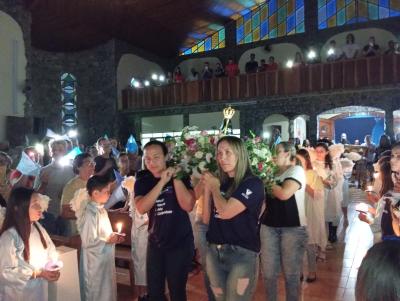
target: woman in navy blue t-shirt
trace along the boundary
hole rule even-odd
[[[247,150],[242,140],[232,136],[227,136],[220,139],[217,145],[217,159],[219,170],[219,178],[206,171],[203,175],[202,180],[206,191],[210,192],[212,201],[206,197],[204,206],[211,206],[211,213],[207,238],[209,245],[207,252],[206,265],[207,274],[210,280],[211,287],[216,300],[251,300],[258,279],[258,256],[260,249],[259,218],[264,198],[264,188],[262,180],[251,173]]]
[[[189,270],[194,253],[194,247],[193,234],[188,214],[194,207],[194,194],[189,179],[180,180],[175,178],[176,169],[167,167],[166,163],[167,157],[167,147],[161,141],[150,141],[144,147],[144,153],[143,160],[148,172],[138,178],[135,183],[135,201],[137,210],[140,214],[149,213],[149,224],[148,229],[149,233],[147,253],[147,273],[148,291],[150,300],[165,300],[165,280],[167,280],[171,300],[181,301],[186,300],[186,284]]]

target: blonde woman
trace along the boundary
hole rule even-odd
[[[219,178],[208,172],[203,173],[202,180],[205,190],[211,193],[211,208],[209,220],[209,227],[207,235],[208,246],[206,262],[206,268],[215,300],[240,301],[251,300],[258,279],[258,255],[260,250],[259,219],[264,198],[264,189],[263,182],[251,172],[247,151],[243,141],[239,138],[231,136],[225,136],[218,141],[217,148],[217,161],[219,169]],[[207,203],[208,196],[203,209],[206,213],[209,207]]]

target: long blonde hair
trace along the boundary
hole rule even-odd
[[[224,141],[228,143],[237,159],[237,163],[235,169],[235,174],[234,179],[232,185],[228,189],[225,196],[228,199],[231,195],[237,188],[244,178],[252,174],[250,167],[250,163],[248,153],[244,143],[241,139],[234,136],[224,136],[218,141],[217,146],[217,153],[218,151],[218,147],[220,143]],[[219,178],[222,184],[227,181],[229,177],[227,173],[222,170],[218,163]]]

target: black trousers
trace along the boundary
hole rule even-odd
[[[167,300],[165,296],[165,280],[167,280],[170,297],[171,301],[186,301],[186,285],[194,252],[194,246],[193,237],[191,236],[183,240],[181,244],[174,248],[166,249],[159,248],[151,243],[149,243],[147,250],[147,277],[148,293],[150,301],[163,301]]]

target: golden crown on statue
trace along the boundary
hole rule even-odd
[[[225,119],[232,119],[232,118],[235,113],[235,109],[234,109],[230,106],[223,109],[223,114]]]

